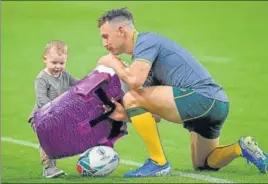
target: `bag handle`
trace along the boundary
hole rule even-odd
[[[108,111],[97,118],[93,120],[89,121],[89,123],[91,126],[92,127],[96,126],[98,123],[108,118],[111,113],[115,110],[115,104],[113,104],[106,94],[102,88],[100,88],[95,91],[95,92],[100,99],[105,105],[109,107],[109,110]]]

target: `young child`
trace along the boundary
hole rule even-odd
[[[78,81],[68,73],[65,69],[66,64],[67,60],[68,49],[66,44],[62,41],[56,40],[50,42],[46,45],[44,53],[43,60],[45,64],[45,68],[40,72],[35,80],[35,90],[36,102],[33,110],[28,120],[29,124],[30,122],[33,126],[33,116],[35,111],[54,99],[60,95],[67,90]],[[60,176],[65,174],[65,172],[61,170],[56,167],[56,160],[49,159],[45,152],[40,145],[40,160],[43,167],[43,176],[47,178],[52,178]]]

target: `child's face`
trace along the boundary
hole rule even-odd
[[[56,77],[58,77],[65,68],[67,59],[67,55],[66,54],[60,55],[56,52],[53,50],[49,53],[43,58],[46,65],[46,67],[50,74],[51,74]]]

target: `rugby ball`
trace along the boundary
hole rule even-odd
[[[117,167],[119,163],[119,158],[117,152],[115,152],[113,148],[105,146],[95,146],[97,147],[93,147],[86,151],[82,154],[80,156],[77,163],[77,170],[79,174],[83,176],[96,177],[104,177],[112,173]]]

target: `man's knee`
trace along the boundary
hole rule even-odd
[[[136,91],[132,90],[129,91],[124,95],[123,100],[123,104],[125,108],[129,108],[138,107],[140,104],[140,99],[139,95]]]
[[[192,165],[194,166],[192,166],[195,171],[200,171],[200,168],[204,166]]]
[[[206,163],[204,166],[196,166],[198,165],[195,166],[194,164],[193,169],[196,171],[201,171],[199,172],[204,171],[217,171],[220,169],[218,168],[213,168],[209,167]]]
[[[200,163],[195,163],[193,160],[193,165],[192,165],[194,170],[197,171],[201,172],[202,171],[217,171],[220,169],[218,168],[213,168],[209,166],[207,162],[207,157],[204,162],[202,164],[199,162]]]

